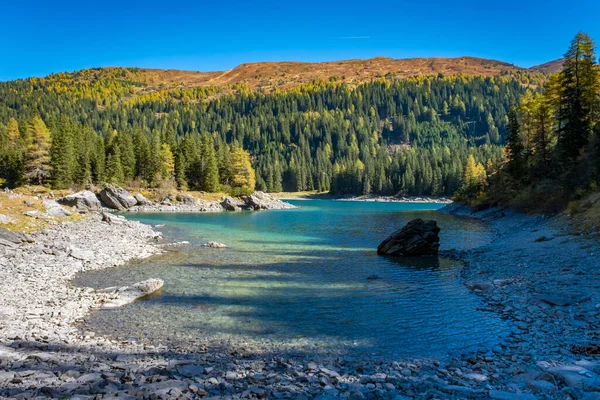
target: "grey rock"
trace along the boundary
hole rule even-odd
[[[491,390],[489,393],[489,398],[496,400],[537,400],[536,396],[532,394],[520,393],[514,393],[496,390]]]
[[[91,261],[94,257],[94,252],[90,250],[82,250],[76,247],[72,247],[71,246],[69,255],[74,258],[77,259],[85,261]]]
[[[20,232],[16,232],[9,230],[5,228],[0,228],[0,239],[17,244],[26,243],[31,243],[35,240],[29,235]]]
[[[11,371],[0,371],[0,382],[3,383],[9,382],[13,380],[15,376],[15,373]]]
[[[567,306],[573,304],[575,301],[572,299],[567,297],[563,297],[556,295],[548,294],[544,294],[546,295],[538,295],[537,300],[550,305],[555,306]]]
[[[205,371],[203,367],[198,365],[190,364],[192,365],[184,365],[177,368],[177,372],[181,375],[187,377],[193,377],[202,375]]]
[[[124,217],[105,212],[101,213],[103,223],[104,222],[106,222],[109,224],[119,225],[125,223],[126,221]]]
[[[225,210],[230,211],[240,211],[241,209],[241,203],[235,200],[231,197],[227,196],[222,199],[221,204]]]
[[[160,290],[164,285],[164,281],[159,279],[150,279],[135,284],[131,286],[126,286],[115,290],[112,297],[102,304],[102,308],[116,308],[133,302],[156,292]]]
[[[188,194],[177,194],[176,199],[180,203],[193,206],[196,205],[196,200],[192,195]]]
[[[97,211],[101,210],[101,204],[96,195],[92,192],[88,190],[85,190],[62,198],[57,200],[57,202],[63,205],[74,207],[78,212],[83,213]]]
[[[551,367],[547,369],[547,371],[561,381],[567,385],[576,388],[591,391],[600,391],[600,377],[595,373],[580,366],[572,365],[567,365],[563,366]]]
[[[47,214],[52,216],[62,218],[66,217],[70,217],[72,214],[71,212],[63,208],[59,203],[54,200],[44,200],[43,202],[43,206],[45,207]]]
[[[219,242],[211,241],[204,244],[203,245],[204,247],[215,248],[227,248],[228,246]]]
[[[266,210],[281,209],[296,208],[290,204],[275,198],[270,195],[260,191],[258,191],[248,196],[243,196],[242,199],[245,203],[245,208],[253,210]]]
[[[100,198],[105,205],[109,208],[120,210],[124,210],[129,208],[137,204],[137,200],[132,196],[124,189],[115,186],[109,185],[104,188],[100,193]]]
[[[528,382],[528,384],[529,388],[536,392],[545,393],[552,393],[556,391],[556,388],[554,384],[548,381],[544,380],[532,380]]]
[[[14,223],[14,220],[10,217],[6,215],[2,214],[0,214],[0,224],[10,224]]]
[[[143,205],[148,205],[152,204],[147,198],[140,193],[137,193],[134,197],[136,200],[138,205],[145,206]]]

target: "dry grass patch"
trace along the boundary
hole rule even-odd
[[[70,207],[63,207],[72,213],[71,217],[60,218],[48,216],[43,205],[43,200],[52,198],[52,193],[56,199],[72,192],[68,191],[52,191],[46,188],[38,186],[17,188],[11,192],[0,192],[0,214],[6,216],[10,223],[0,223],[0,227],[6,228],[14,231],[27,232],[37,231],[46,228],[48,225],[63,222],[71,222],[85,218]],[[24,213],[33,212],[31,216]]]

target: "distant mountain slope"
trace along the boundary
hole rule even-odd
[[[457,58],[419,58],[397,59],[382,57],[313,63],[307,62],[268,62],[246,63],[226,71],[202,72],[165,69],[153,69],[110,67],[96,68],[70,73],[61,73],[38,79],[66,78],[78,82],[91,82],[101,79],[113,79],[136,84],[144,89],[137,92],[144,93],[181,88],[215,87],[222,88],[243,84],[252,90],[261,89],[269,91],[275,88],[286,89],[318,80],[328,80],[333,79],[351,84],[358,84],[371,81],[380,77],[393,77],[402,79],[415,76],[430,75],[455,75],[459,74],[493,76],[502,74],[515,73],[528,70],[502,61],[465,56]],[[535,73],[544,71],[531,70]]]
[[[398,78],[405,78],[417,75],[436,75],[440,73],[446,75],[466,74],[473,75],[494,75],[521,70],[521,68],[511,64],[499,61],[472,57],[448,58],[425,58],[395,59],[383,57],[377,57],[370,59],[359,59],[316,63],[300,62],[269,62],[247,63],[225,72],[209,80],[208,83],[217,86],[241,83],[245,84],[252,88],[267,88],[276,87],[283,89],[318,80],[335,78],[350,83],[363,83],[386,75]]]
[[[543,73],[554,73],[558,72],[562,69],[564,61],[565,61],[564,58],[560,58],[552,61],[529,68],[530,71],[538,72]]]

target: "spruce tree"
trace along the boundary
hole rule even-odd
[[[201,140],[201,154],[200,154],[202,161],[202,175],[200,189],[209,192],[217,192],[219,188],[219,172],[217,160],[215,153],[213,141],[211,137],[205,134]]]
[[[52,187],[59,189],[63,189],[69,187],[73,182],[73,176],[76,165],[76,161],[74,145],[74,134],[72,124],[65,116],[61,116],[59,123],[54,125],[52,131],[51,168],[52,166]]]
[[[598,87],[598,70],[596,65],[595,44],[588,34],[579,32],[571,43],[570,47],[566,54],[563,69],[560,74],[560,79],[557,108],[558,138],[557,148],[562,166],[569,177],[573,177],[574,166],[583,149],[587,144],[591,136],[593,125],[593,114],[597,105]],[[568,179],[570,185],[576,182],[572,179]]]
[[[507,161],[506,164],[506,172],[513,178],[515,182],[522,182],[525,173],[524,156],[525,149],[521,135],[517,111],[513,108],[509,113],[508,117],[507,136],[506,140],[507,144],[505,149]],[[474,163],[474,159],[471,155],[468,160],[466,175],[473,176]]]

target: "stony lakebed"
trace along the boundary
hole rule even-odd
[[[0,371],[0,396],[8,398],[343,398],[390,398],[597,399],[600,391],[599,362],[593,346],[598,343],[600,297],[597,241],[568,233],[561,221],[492,210],[475,215],[451,205],[450,213],[467,215],[482,236],[471,244],[458,234],[442,237],[443,244],[451,244],[439,266],[393,266],[385,259],[375,272],[382,278],[367,282],[374,269],[352,259],[375,257],[370,242],[359,243],[379,230],[361,223],[361,203],[347,222],[356,236],[343,236],[343,244],[318,241],[314,233],[293,225],[291,234],[304,237],[291,248],[260,230],[256,232],[265,244],[260,250],[280,260],[266,260],[242,238],[261,215],[284,214],[290,210],[210,215],[202,232],[192,233],[184,222],[165,222],[166,214],[127,214],[127,219],[153,219],[149,224],[131,220],[110,224],[97,215],[72,223],[54,225],[11,246],[0,246],[2,271]],[[394,344],[393,340],[409,320],[378,312],[372,297],[383,296],[383,303],[408,307],[407,292],[420,300],[431,298],[431,304],[419,304],[452,327],[451,313],[439,313],[446,305],[434,299],[459,299],[455,332],[463,317],[479,316],[463,326],[467,346],[449,346],[449,354],[422,351],[407,341]],[[119,284],[132,285],[139,278],[167,278],[161,294],[114,310],[95,311],[109,295],[95,289]],[[374,314],[360,323],[374,323],[374,336],[383,338],[380,343],[370,343],[356,326],[357,310],[342,329],[332,322],[360,305]],[[176,269],[189,265],[185,278],[195,277],[205,292],[168,281],[170,276],[158,276],[162,263]],[[417,329],[405,331],[421,343],[442,342],[445,334],[431,317],[419,337]],[[257,290],[277,295],[293,293],[298,301],[272,305],[274,315],[265,314],[269,300],[257,301]],[[324,307],[340,289],[324,285],[331,280],[343,281],[345,292],[360,293],[354,298],[338,297],[335,310]],[[332,222],[347,217],[334,211],[320,222],[326,234],[334,235]],[[300,316],[303,305],[310,321],[281,319],[286,306]],[[229,249],[199,248],[206,238],[228,244]],[[302,265],[322,265],[325,275],[301,273]],[[444,295],[440,285],[427,287],[432,275],[447,282],[450,293]],[[235,225],[230,236],[219,234],[222,216]],[[324,267],[343,260],[355,275]],[[171,298],[171,307],[163,302],[177,290],[187,292],[185,300]],[[307,253],[315,248],[328,256],[326,260],[316,260]],[[251,299],[253,310],[261,310],[260,319],[242,306]],[[277,232],[269,218],[258,226]],[[445,214],[426,210],[433,219],[445,220]],[[212,271],[201,251],[211,252]],[[255,292],[240,292],[245,281]],[[288,326],[283,336],[272,326]],[[321,296],[320,301],[306,305],[307,299]],[[398,285],[412,275],[414,280]],[[386,235],[371,238],[375,243]]]

